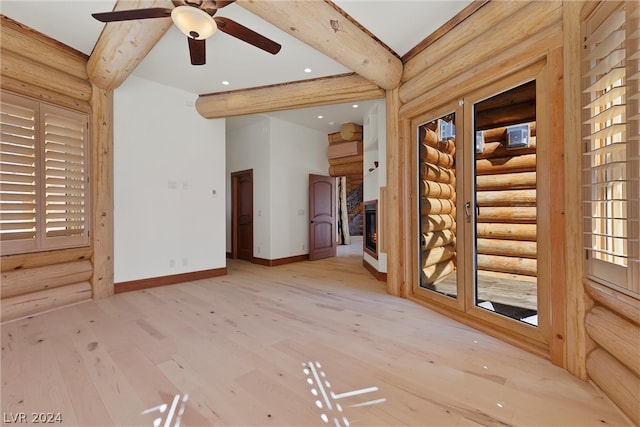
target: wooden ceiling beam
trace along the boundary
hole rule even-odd
[[[348,74],[328,77],[240,90],[201,95],[196,102],[196,110],[204,117],[209,119],[230,117],[242,115],[263,113],[362,100],[381,98],[385,97],[385,91],[364,78],[354,74]]]
[[[113,90],[122,84],[166,32],[172,24],[171,18],[158,18],[151,19],[115,22],[107,23],[104,28],[96,44],[87,64],[87,72],[92,83],[104,90]],[[174,8],[171,0],[118,0],[113,10],[121,10],[157,7]]]
[[[403,65],[400,59],[324,0],[292,0],[284,1],[252,0],[237,0],[237,4],[322,53],[330,57],[381,88],[389,90],[398,86],[403,70]]]

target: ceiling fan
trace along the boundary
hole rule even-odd
[[[171,0],[175,7],[171,9],[167,8],[150,8],[116,11],[91,14],[96,19],[104,23],[119,21],[171,17],[175,25],[187,36],[190,55],[192,65],[205,65],[206,59],[205,40],[215,33],[217,29],[272,54],[279,53],[281,45],[234,21],[228,18],[214,16],[218,10],[234,2],[236,0]]]

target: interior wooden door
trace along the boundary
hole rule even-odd
[[[309,260],[315,260],[335,256],[336,254],[336,214],[335,177],[325,176],[309,174]]]
[[[253,257],[253,174],[252,170],[246,170],[231,174],[232,184],[232,258],[252,261]]]

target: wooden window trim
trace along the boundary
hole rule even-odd
[[[637,29],[640,21],[640,7],[634,2],[601,2],[592,8],[585,8],[582,19],[583,55],[582,61],[583,123],[584,188],[583,201],[585,208],[584,235],[584,258],[586,278],[622,292],[640,294],[640,140],[640,91],[640,33]]]
[[[12,152],[23,152],[33,159],[29,166],[34,171],[17,172],[10,161],[3,162],[0,167],[3,171],[1,198],[4,205],[0,221],[3,238],[1,244],[2,255],[9,255],[89,246],[90,219],[91,215],[90,200],[90,138],[88,114],[67,109],[22,96],[2,91],[3,109],[8,111],[12,105],[32,110],[32,124],[31,133],[24,141],[32,141],[32,153],[26,153],[24,144],[11,142],[13,129],[3,133],[3,157],[9,160]],[[34,201],[32,211],[7,206],[11,198],[18,198],[14,194],[23,194],[17,184],[30,185]],[[25,230],[24,238],[8,238],[8,229],[15,226],[10,223],[31,215],[33,225],[28,232],[26,226],[14,225]],[[24,120],[13,115],[7,122]]]

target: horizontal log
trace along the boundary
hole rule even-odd
[[[92,263],[88,260],[74,262],[9,271],[2,273],[1,294],[2,298],[17,296],[76,283],[87,281],[91,278],[93,271]]]
[[[504,190],[527,189],[532,189],[536,188],[536,172],[521,172],[519,173],[509,173],[493,175],[482,175],[476,177],[476,188],[478,191],[489,190]]]
[[[329,144],[332,144],[342,142],[346,142],[341,136],[339,131],[334,133],[328,134],[328,140]]]
[[[526,282],[532,284],[537,284],[537,279],[536,277],[520,275],[516,274],[499,272],[489,271],[483,271],[478,274],[480,281],[480,276],[482,281],[499,280],[505,282]]]
[[[484,143],[482,153],[476,153],[476,159],[485,159],[509,157],[536,153],[537,145],[536,137],[530,137],[529,148],[508,149],[505,142],[494,142]]]
[[[400,99],[404,105],[415,99],[421,94],[429,92],[468,70],[476,71],[477,65],[484,62],[491,63],[495,72],[495,64],[500,64],[501,55],[510,48],[519,48],[536,33],[549,33],[548,28],[562,22],[562,5],[537,2],[530,2],[519,9],[496,26],[489,28],[483,27],[473,39],[453,51],[446,45],[440,47],[447,52],[455,52],[455,54],[446,55],[437,61],[431,62],[413,77],[407,80],[400,86],[399,93]],[[466,27],[474,21],[473,15],[462,27]],[[455,45],[455,41],[447,37],[442,39],[449,41]],[[530,59],[532,52],[524,49]],[[432,49],[427,48],[424,53],[431,53]],[[547,42],[546,46],[549,50],[552,46]]]
[[[534,207],[482,207],[479,209],[480,215],[476,217],[477,222],[486,223],[516,223],[535,224],[537,220],[537,209]]]
[[[446,183],[450,184],[455,185],[455,171],[452,169],[448,169],[440,167],[436,165],[420,162],[420,175],[423,180],[433,181],[442,183]]]
[[[640,377],[634,374],[632,371],[603,349],[597,348],[587,355],[586,366],[587,374],[591,379],[630,419],[635,425],[640,425],[640,412],[638,409],[639,405]]]
[[[0,321],[3,322],[45,312],[49,310],[76,303],[90,300],[92,296],[91,284],[88,282],[74,284],[45,290],[24,295],[0,299],[0,305],[1,309],[0,314]]]
[[[427,233],[421,235],[421,246],[424,250],[444,246],[451,244],[455,244],[456,240],[455,233],[451,230],[442,230],[438,231]]]
[[[50,265],[90,259],[92,255],[92,249],[89,247],[76,248],[52,251],[48,251],[33,253],[2,256],[0,259],[1,272],[23,269],[27,269]]]
[[[337,158],[333,158],[328,160],[330,166],[346,164],[347,163],[363,162],[363,155],[358,155],[354,156],[350,156]]]
[[[33,98],[42,101],[71,109],[73,110],[90,114],[92,110],[90,102],[74,98],[64,94],[30,84],[29,82],[25,82],[8,76],[2,75],[0,79],[0,87],[5,90],[21,95]]]
[[[469,93],[481,87],[495,83],[496,77],[496,69],[507,70],[518,70],[531,65],[532,58],[544,58],[553,47],[562,47],[563,37],[562,26],[560,20],[548,21],[545,27],[534,33],[528,32],[527,37],[517,44],[505,47],[502,43],[497,53],[479,63],[477,57],[457,75],[448,74],[440,65],[422,72],[420,76],[428,81],[413,81],[411,85],[403,84],[400,89],[405,95],[409,95],[410,99],[406,99],[401,95],[402,104],[399,110],[400,117],[412,117],[424,113],[426,105],[439,105],[443,99],[453,99],[464,98]],[[536,63],[531,73],[535,73],[538,68],[542,69],[543,63]],[[446,48],[448,55],[447,62],[452,51]],[[467,27],[466,21],[463,27]]]
[[[425,215],[434,214],[450,214],[455,217],[455,205],[453,201],[449,199],[422,198],[420,208],[421,214]]]
[[[421,269],[423,273],[422,278],[422,284],[433,284],[447,277],[451,273],[455,272],[455,264],[452,260],[448,260],[438,264],[432,265],[426,268]]]
[[[494,239],[478,238],[476,241],[477,252],[481,254],[509,256],[528,258],[537,258],[537,243],[534,241],[506,240],[500,239]]]
[[[479,270],[483,270],[517,274],[528,276],[537,276],[537,259],[502,256],[495,255],[477,254],[477,267]]]
[[[452,245],[446,245],[448,246],[437,247],[427,250],[422,253],[422,267],[425,268],[429,267],[433,265],[438,264],[451,259],[456,255],[455,250]]]
[[[429,233],[435,231],[446,230],[450,230],[454,228],[455,222],[454,218],[450,215],[421,215],[421,233]]]
[[[362,140],[363,130],[362,126],[358,125],[354,123],[345,123],[341,125],[340,131],[340,135],[343,140],[347,141]]]
[[[211,94],[200,95],[196,102],[196,108],[199,114],[206,118],[223,118],[249,114],[263,113],[309,107],[380,98],[384,97],[384,91],[374,84],[357,75],[349,74],[282,84]]]
[[[455,139],[449,139],[439,140],[437,133],[428,127],[423,127],[424,131],[423,144],[427,145],[440,151],[453,156],[455,153]]]
[[[637,325],[640,325],[640,301],[637,299],[622,293],[607,286],[590,281],[586,281],[585,287],[589,294],[595,301]]]
[[[341,176],[362,175],[363,171],[363,166],[362,162],[352,162],[354,163],[349,163],[331,166],[329,168],[329,175],[334,177]]]
[[[485,143],[497,142],[506,143],[507,137],[507,126],[498,127],[482,131],[483,139]],[[536,133],[537,127],[535,121],[529,123],[530,137],[536,137]]]
[[[362,141],[349,141],[340,143],[330,144],[327,150],[327,154],[329,159],[333,159],[338,158],[363,155],[363,145]]]
[[[506,173],[525,172],[532,172],[536,170],[536,154],[529,154],[527,155],[487,159],[481,159],[476,161],[476,171],[477,175],[486,175]]]
[[[478,223],[476,226],[476,236],[479,238],[483,238],[504,239],[526,241],[536,241],[536,224],[515,224],[493,223]]]
[[[450,52],[455,52],[487,31],[494,30],[513,14],[522,8],[525,3],[521,2],[514,3],[506,2],[504,4],[488,2],[464,21],[463,25],[454,26],[450,31],[413,56],[405,62],[403,71],[402,82],[410,80],[426,68],[436,62],[450,57]]]
[[[476,196],[477,204],[482,207],[486,207],[490,206],[499,207],[512,206],[510,207],[521,206],[536,206],[536,189],[524,189],[522,190],[509,190],[487,191],[477,191]]]
[[[479,130],[488,129],[503,126],[509,126],[537,120],[536,119],[536,102],[534,97],[532,100],[485,110],[486,111],[476,111],[474,122],[475,128]]]
[[[2,41],[2,48],[19,54],[23,54],[28,51],[30,56],[37,59],[42,63],[57,70],[67,73],[86,81],[89,80],[86,69],[86,65],[88,56],[57,41],[49,38],[40,33],[1,14],[0,19],[0,37]]]
[[[437,199],[450,199],[455,202],[455,188],[450,184],[440,182],[436,182],[427,180],[421,180],[420,185],[420,193],[422,197],[432,198]]]
[[[89,101],[92,91],[91,85],[88,81],[59,70],[58,70],[14,52],[9,51],[0,47],[0,54],[2,57],[2,61],[0,65],[0,74],[2,78],[8,77],[80,100],[85,101]]]
[[[430,164],[436,165],[444,168],[449,169],[453,168],[454,164],[454,158],[450,155],[437,149],[425,144],[422,144],[421,147],[420,159],[424,162]]]
[[[602,306],[596,306],[587,313],[585,320],[586,329],[588,334],[595,342],[640,377],[640,326],[632,323],[608,309]]]

